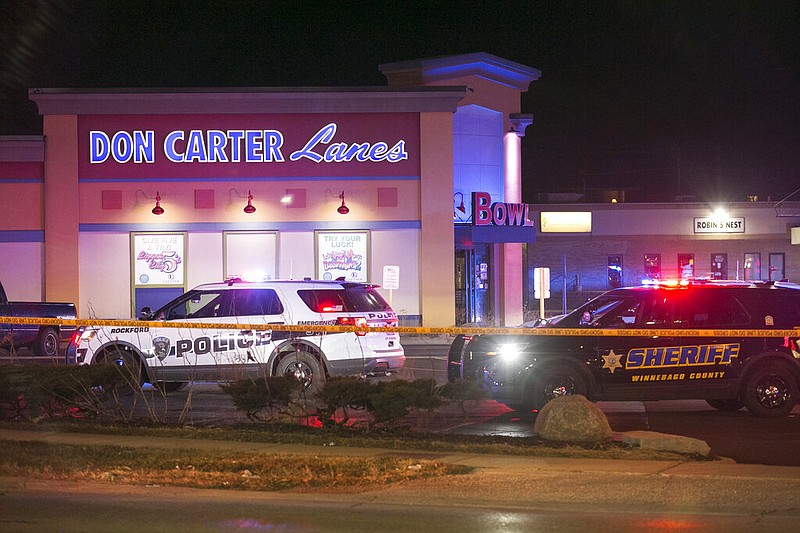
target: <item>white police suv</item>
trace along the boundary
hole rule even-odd
[[[134,382],[157,384],[167,390],[173,390],[190,381],[227,381],[249,376],[292,375],[303,382],[306,390],[317,390],[329,375],[386,374],[402,369],[405,357],[397,332],[327,331],[319,326],[397,327],[397,316],[373,285],[341,281],[306,280],[277,280],[250,282],[233,279],[226,282],[200,285],[153,312],[143,310],[141,326],[92,326],[84,329],[71,350],[77,364],[113,363],[128,369]],[[309,326],[309,331],[282,330],[280,326]],[[248,327],[274,325],[273,329]]]

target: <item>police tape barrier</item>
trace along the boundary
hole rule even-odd
[[[184,328],[271,331],[278,331],[308,333],[331,333],[354,332],[358,333],[389,332],[423,335],[480,335],[484,334],[518,336],[582,336],[586,337],[603,336],[646,337],[749,337],[765,338],[786,337],[800,337],[800,328],[759,330],[747,329],[657,329],[641,328],[635,329],[567,328],[466,327],[360,327],[356,326],[304,324],[295,325],[260,323],[202,323],[186,321],[101,320],[0,317],[0,324],[41,325],[54,325],[74,327],[119,327],[144,329],[148,328]]]

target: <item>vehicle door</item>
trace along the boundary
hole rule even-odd
[[[574,321],[577,320],[577,324],[569,324],[563,319],[558,323],[558,327],[571,327],[597,329],[597,335],[578,338],[578,342],[582,345],[591,370],[600,385],[605,391],[627,381],[624,370],[624,356],[635,341],[633,337],[616,334],[620,330],[634,330],[641,324],[641,317],[645,293],[623,292],[614,291],[587,303],[580,312],[567,317]]]
[[[290,336],[287,332],[275,332],[263,326],[285,324],[287,320],[285,316],[286,311],[279,293],[274,288],[238,288],[230,292],[227,306],[221,314],[217,322],[229,324],[242,324],[240,328],[220,330],[216,335],[218,361],[233,373],[238,373],[236,367],[243,365],[253,366],[266,363],[273,349],[275,343]]]
[[[219,330],[214,328],[214,324],[222,321],[230,305],[228,301],[230,290],[192,290],[167,304],[153,314],[154,321],[163,321],[163,326],[150,328],[150,346],[141,346],[147,357],[148,365],[159,367],[166,367],[172,371],[180,370],[180,376],[173,373],[173,377],[184,379],[199,379],[206,376],[218,366]],[[175,327],[176,322],[192,323],[181,327]]]
[[[649,399],[670,398],[673,393],[663,391],[678,388],[685,378],[675,367],[673,357],[682,340],[664,332],[681,326],[677,323],[675,305],[679,299],[680,291],[654,289],[640,292],[636,303],[635,318],[631,317],[624,319],[628,335],[617,337],[601,337],[597,345],[598,356],[602,361],[600,377],[607,399]],[[615,318],[612,313],[601,319],[601,327],[612,327]]]
[[[604,380],[608,385],[608,396],[617,399],[672,399],[705,397],[709,389],[725,388],[724,378],[732,362],[736,362],[742,341],[714,335],[713,329],[730,328],[734,323],[742,327],[749,321],[748,315],[737,301],[722,291],[691,287],[686,288],[655,290],[643,301],[638,316],[636,329],[644,334],[628,338],[630,343],[614,355],[619,357],[614,371],[608,366]]]

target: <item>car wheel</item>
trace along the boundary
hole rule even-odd
[[[587,391],[587,387],[584,378],[580,375],[578,371],[568,366],[556,366],[543,369],[541,375],[536,382],[533,406],[536,409],[540,409],[548,402],[559,396],[576,395],[586,395]]]
[[[781,365],[771,365],[757,368],[747,379],[743,396],[746,408],[755,416],[770,418],[782,417],[788,415],[798,402],[798,386],[796,378],[789,369]]]
[[[325,380],[325,376],[317,359],[313,355],[306,351],[300,350],[296,350],[285,355],[279,362],[276,375],[283,375],[293,377],[301,383],[305,392],[310,393],[316,392],[320,390]]]
[[[119,392],[134,392],[141,389],[142,381],[142,369],[140,361],[136,355],[127,350],[116,348],[114,350],[106,352],[105,354],[97,359],[98,364],[112,364],[117,368],[120,373],[121,380],[118,386]]]
[[[738,399],[709,399],[705,401],[712,407],[717,410],[721,411],[725,411],[729,412],[736,411],[744,407],[744,402]]]
[[[59,336],[57,330],[49,326],[41,331],[37,339],[35,347],[35,354],[40,356],[51,357],[55,357],[58,355],[59,341]]]

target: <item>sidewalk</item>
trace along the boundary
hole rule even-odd
[[[706,510],[740,513],[782,513],[800,517],[800,467],[783,467],[737,464],[727,460],[705,462],[608,460],[510,456],[491,454],[436,452],[343,447],[332,445],[317,446],[151,437],[121,436],[0,429],[0,440],[39,441],[76,446],[91,444],[137,447],[157,447],[273,453],[358,456],[395,455],[467,465],[478,469],[473,474],[405,483],[355,494],[313,494],[314,498],[327,498],[376,501],[403,504],[439,502],[443,504],[470,506],[489,504],[516,507],[568,504],[657,511]],[[36,481],[0,478],[0,488],[13,487],[18,490]]]

